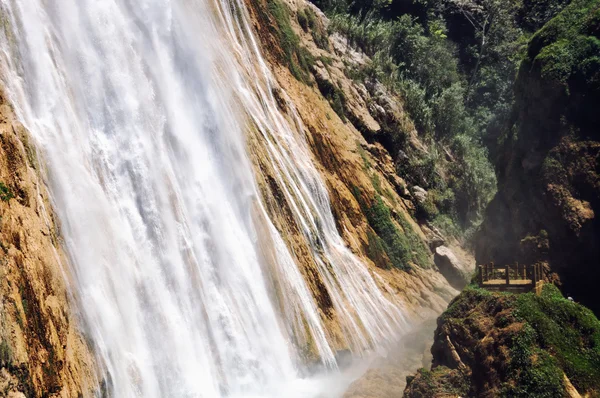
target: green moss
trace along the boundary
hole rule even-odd
[[[443,366],[440,366],[430,370],[423,368],[419,369],[416,376],[407,376],[407,388],[413,396],[429,397],[466,396],[470,386],[467,376],[456,370],[453,370]]]
[[[394,267],[401,269],[410,269],[410,262],[412,259],[409,242],[405,235],[401,234],[393,223],[389,208],[384,204],[382,198],[378,195],[370,206],[366,209],[366,213],[369,223],[374,230],[381,238],[387,253]]]
[[[305,32],[308,31],[308,19],[306,15],[306,13],[304,9],[299,9],[297,13],[297,18],[298,22],[301,27]]]
[[[4,183],[0,182],[0,200],[6,202],[15,197],[11,190],[7,187]]]
[[[333,60],[331,57],[323,56],[319,56],[318,59],[325,65],[330,66],[333,64]]]
[[[453,300],[438,321],[438,330],[451,331],[458,344],[473,351],[470,355],[464,355],[463,359],[472,369],[489,366],[485,358],[492,354],[500,359],[486,372],[491,372],[485,382],[500,382],[494,387],[482,385],[481,380],[473,379],[473,389],[471,395],[481,394],[489,388],[500,388],[494,396],[513,397],[545,397],[550,398],[567,396],[564,381],[565,374],[580,393],[595,397],[600,394],[600,322],[590,310],[574,302],[565,299],[555,286],[547,284],[539,296],[534,293],[520,294],[490,292],[477,286],[472,282],[460,295]],[[499,355],[504,351],[496,347],[489,352],[489,338],[494,339],[494,344],[508,348],[508,355]],[[460,340],[470,335],[474,340]],[[482,319],[493,321],[493,325],[482,321]],[[489,335],[492,326],[495,333]],[[433,382],[440,382],[434,377]]]
[[[315,13],[312,8],[307,8],[306,13],[307,21],[313,40],[317,46],[322,49],[329,49],[329,45],[328,34]]]
[[[437,207],[433,195],[428,195],[423,202],[417,202],[416,206],[417,212],[417,216],[421,219],[432,220],[439,215],[439,211]]]
[[[544,160],[541,170],[541,174],[545,182],[561,183],[559,184],[567,185],[568,177],[567,172],[564,167],[562,163],[557,159],[549,155]]]
[[[370,170],[371,166],[371,163],[366,152],[362,146],[361,145],[359,141],[356,142],[358,152],[362,159],[363,163],[363,169],[366,171]]]
[[[399,215],[395,218],[402,227],[411,248],[411,254],[413,262],[417,264],[423,268],[429,268],[431,263],[430,258],[430,251],[424,243],[419,236],[414,230],[412,226],[403,214],[397,214]]]
[[[371,176],[371,181],[376,192],[381,195],[382,192],[381,181],[379,177],[376,173],[373,173]]]
[[[453,318],[458,318],[469,311],[476,306],[480,304],[484,305],[490,300],[494,300],[495,295],[484,289],[479,288],[473,283],[464,288],[461,294],[451,301],[446,311],[441,316],[441,321],[443,322]]]
[[[15,311],[15,314],[17,322],[21,330],[24,330],[24,323],[20,310],[17,305],[16,302],[13,302],[14,307]]]
[[[536,332],[531,325],[525,324],[523,328],[516,337],[513,342],[510,352],[511,359],[509,367],[510,378],[511,382],[504,385],[502,391],[502,396],[513,397],[534,397],[547,398],[564,397],[566,394],[561,370],[557,361],[547,352],[539,348],[536,341]]]
[[[380,237],[370,230],[368,230],[367,233],[368,243],[367,256],[374,262],[377,267],[384,269],[389,269],[392,265],[388,256],[387,256],[385,243],[383,241]]]
[[[517,310],[515,315],[529,324],[535,331],[535,339],[540,348],[552,354],[558,364],[564,371],[576,388],[581,391],[588,391],[593,390],[600,393],[600,322],[588,308],[565,299],[557,288],[552,285],[545,285],[541,296],[537,296],[533,294],[520,295],[517,300]]]

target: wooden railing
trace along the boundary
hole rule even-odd
[[[517,263],[513,265],[507,265],[499,266],[492,263],[478,266],[478,274],[479,286],[494,290],[513,290],[526,291],[535,290],[540,293],[543,283],[543,269],[541,264],[528,265],[521,265]]]

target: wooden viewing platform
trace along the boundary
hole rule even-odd
[[[543,285],[543,273],[542,266],[539,264],[529,266],[516,264],[512,265],[498,266],[491,263],[478,266],[478,276],[479,286],[488,290],[495,291],[504,291],[516,293],[524,293],[535,290],[537,295],[540,293]]]

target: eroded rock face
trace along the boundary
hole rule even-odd
[[[433,316],[445,307],[445,302],[457,293],[435,269],[422,269],[417,266],[409,273],[396,268],[386,269],[376,266],[369,254],[370,247],[369,234],[374,234],[359,199],[369,202],[378,195],[389,210],[394,224],[401,232],[414,234],[413,244],[424,249],[428,267],[433,267],[433,257],[428,248],[429,239],[415,218],[415,201],[404,180],[398,176],[386,137],[393,131],[406,131],[408,147],[420,153],[425,150],[410,119],[404,110],[402,100],[374,81],[363,84],[348,77],[348,70],[369,61],[364,54],[351,48],[346,40],[338,34],[329,35],[327,45],[316,43],[311,31],[301,28],[295,19],[299,11],[312,9],[325,27],[328,23],[326,17],[305,0],[284,0],[285,6],[289,8],[291,25],[302,47],[311,53],[315,61],[308,84],[292,76],[287,66],[277,57],[278,49],[268,29],[270,25],[261,11],[262,2],[247,2],[256,29],[260,35],[264,53],[279,86],[275,91],[284,91],[293,101],[295,109],[305,128],[303,132],[312,152],[316,166],[328,189],[329,197],[338,230],[349,248],[365,262],[378,281],[384,282],[381,287],[390,300],[400,300],[409,315],[421,320]],[[277,200],[278,188],[273,182],[271,166],[258,140],[250,134],[249,149],[259,185],[271,217],[295,252],[303,253],[294,223],[282,201]],[[319,282],[310,269],[310,260],[300,265],[315,295],[319,296]],[[335,311],[324,307],[323,311],[331,321],[327,327],[334,332],[336,328]],[[344,98],[341,108],[335,109],[335,98]],[[280,109],[291,117],[291,110],[283,104]],[[341,338],[335,349],[347,348]],[[326,305],[327,299],[318,300]]]
[[[0,97],[0,220],[0,298],[1,302],[0,335],[0,395],[14,397],[32,397],[53,396],[70,397],[91,396],[100,389],[96,376],[95,360],[82,332],[82,327],[67,292],[65,274],[68,278],[67,259],[61,248],[58,226],[52,212],[46,189],[40,176],[42,172],[34,146],[30,143],[27,131],[17,122],[9,105]]]

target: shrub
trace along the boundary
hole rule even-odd
[[[456,238],[461,237],[462,233],[462,229],[459,226],[455,219],[451,216],[447,214],[439,214],[432,220],[432,224],[446,234],[452,236]]]
[[[396,168],[397,173],[406,180],[411,182],[414,185],[418,185],[426,189],[434,188],[442,185],[440,176],[435,167],[440,163],[440,156],[435,145],[431,145],[429,153],[404,159],[404,161],[397,163]]]
[[[15,197],[11,190],[7,187],[4,183],[0,182],[0,200],[7,202],[11,199]]]
[[[458,214],[462,225],[468,227],[476,223],[481,219],[483,211],[496,192],[497,182],[494,169],[489,161],[487,151],[477,140],[472,137],[461,134],[453,139],[453,149],[459,161],[454,163],[452,170],[453,177],[449,186],[454,191],[456,208]]]
[[[417,129],[422,133],[431,133],[434,129],[433,115],[431,107],[426,98],[426,91],[417,83],[412,80],[408,79],[399,81],[399,88],[407,110]]]

